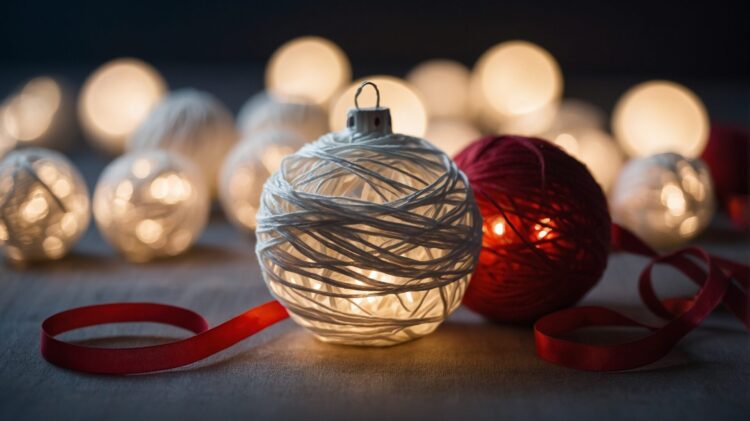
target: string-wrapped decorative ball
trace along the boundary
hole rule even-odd
[[[96,187],[93,202],[94,216],[100,231],[106,240],[129,259],[136,262],[144,262],[158,257],[175,256],[187,250],[199,236],[206,224],[210,202],[207,187],[198,167],[180,155],[161,150],[146,150],[127,154],[115,160],[105,169]]]
[[[643,158],[634,159],[628,162],[621,172],[612,192],[611,199],[613,220],[628,228],[653,247],[659,249],[669,249],[677,247],[698,235],[709,223],[713,215],[715,204],[712,180],[708,169],[700,159],[688,159],[674,153],[665,153]]]
[[[475,264],[481,241],[481,219],[466,178],[449,157],[424,140],[392,133],[389,109],[377,108],[351,110],[346,131],[325,135],[284,160],[279,171],[273,174],[265,184],[258,216],[256,253],[266,282],[271,292],[288,310],[293,319],[323,341],[343,344],[385,346],[399,343],[430,333],[459,305]]]
[[[325,110],[317,105],[304,102],[293,102],[289,100],[281,100],[265,92],[261,92],[252,97],[243,105],[238,114],[237,124],[244,137],[266,130],[289,130],[297,132],[305,141],[311,141],[328,132],[328,116]]]
[[[482,250],[477,268],[464,299],[466,305],[486,317],[499,321],[528,322],[548,313],[573,304],[595,285],[606,267],[610,241],[610,219],[604,194],[585,166],[553,144],[540,139],[511,136],[483,138],[470,145],[455,157],[456,163],[467,175],[484,220]]]
[[[56,152],[39,148],[28,148],[9,153],[0,165],[0,243],[9,259],[17,263],[29,261],[56,259],[63,257],[73,246],[87,228],[90,218],[88,191],[82,177],[72,164],[62,155]]]
[[[215,190],[220,166],[225,156],[237,141],[238,135],[231,112],[211,94],[190,89],[174,91],[163,99],[152,111],[131,137],[128,144],[128,150],[164,149],[176,152],[189,159],[200,168],[211,190]]]
[[[270,175],[278,169],[283,158],[296,151],[306,143],[295,131],[269,130],[251,135],[236,145],[228,155],[222,167],[219,184],[219,197],[225,213],[233,224],[244,231],[253,231],[256,226],[256,214],[258,210],[263,185]]]

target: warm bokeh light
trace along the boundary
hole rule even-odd
[[[613,132],[627,154],[634,157],[646,156],[664,152],[674,152],[689,158],[700,156],[707,143],[709,122],[706,110],[700,99],[686,87],[670,81],[649,81],[633,87],[620,98],[614,110],[612,122]]]
[[[481,136],[480,131],[469,123],[462,120],[454,119],[436,119],[430,121],[424,136],[429,142],[436,146],[448,155],[453,156],[467,145]]]
[[[4,251],[9,260],[17,263],[61,258],[70,250],[87,228],[90,218],[88,191],[84,180],[69,160],[57,152],[40,148],[25,148],[10,153],[0,164],[0,246]]]
[[[104,171],[94,192],[93,209],[96,222],[104,238],[130,260],[137,262],[144,262],[155,258],[178,255],[186,250],[197,240],[207,221],[210,204],[207,185],[199,168],[190,161],[179,155],[162,150],[142,150],[128,153],[112,162]]]
[[[324,38],[309,36],[294,39],[286,43],[276,50],[267,65],[265,78],[267,90],[276,96],[285,100],[307,101],[321,105],[327,103],[333,95],[346,85],[351,79],[351,73],[349,61],[343,51],[334,43]]]
[[[393,119],[392,125],[394,133],[400,133],[418,137],[423,137],[427,124],[427,112],[423,101],[410,84],[398,78],[379,75],[364,78],[353,83],[344,91],[334,103],[331,109],[329,122],[332,129],[336,131],[343,130],[346,126],[347,113],[349,109],[355,108],[354,100],[355,92],[365,80],[376,84],[380,92],[380,106],[389,108]],[[364,89],[359,97],[359,103],[362,108],[372,107],[376,106],[376,94],[374,89]]]
[[[558,101],[562,91],[562,77],[559,66],[551,54],[539,46],[525,41],[508,41],[495,46],[481,56],[474,69],[474,76],[477,80],[482,94],[486,103],[502,116],[510,117],[532,113]]]
[[[50,127],[61,105],[62,97],[62,90],[56,81],[48,77],[38,77],[27,82],[19,92],[11,97],[2,109],[2,123],[8,135],[23,143],[32,143],[44,135]]]
[[[470,81],[470,70],[462,64],[456,61],[441,59],[425,61],[409,72],[406,79],[419,93],[423,99],[430,118],[446,118],[459,119],[468,117],[469,112],[468,108]]]
[[[552,135],[548,139],[562,148],[568,153],[586,165],[595,179],[605,192],[609,190],[616,179],[624,160],[623,155],[614,139],[603,131],[593,128],[585,128],[581,129],[573,129]]]
[[[127,138],[146,117],[151,110],[159,101],[166,91],[166,84],[162,77],[154,68],[140,60],[129,58],[121,58],[104,64],[91,74],[83,86],[79,100],[79,115],[83,128],[96,146],[106,152],[114,154],[123,152]]]
[[[628,228],[653,247],[661,249],[671,249],[681,246],[696,236],[709,224],[714,212],[715,204],[712,181],[708,169],[700,159],[687,159],[673,153],[663,153],[655,155],[633,159],[625,165],[612,191],[611,204],[613,220]]]

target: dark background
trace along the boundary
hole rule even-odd
[[[219,3],[193,0],[175,1],[4,1],[0,18],[0,37],[4,44],[0,58],[0,96],[37,72],[59,73],[77,84],[96,66],[109,59],[121,56],[135,56],[151,62],[165,74],[172,87],[190,85],[214,91],[235,109],[249,95],[262,87],[262,66],[276,47],[293,37],[312,34],[327,37],[341,46],[350,57],[355,78],[379,72],[403,76],[412,66],[425,59],[440,57],[456,59],[471,66],[486,48],[504,40],[523,39],[540,44],[558,59],[566,79],[566,96],[584,97],[609,110],[626,87],[647,79],[660,78],[676,80],[695,90],[705,100],[712,118],[742,123],[750,119],[750,17],[743,2],[712,1],[696,2],[632,1],[628,2],[514,1],[335,1],[276,0]],[[211,79],[232,81],[232,87],[215,83]]]

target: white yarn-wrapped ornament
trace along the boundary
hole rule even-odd
[[[390,111],[380,106],[374,108],[350,110],[346,130],[326,135],[284,159],[279,170],[270,177],[264,187],[258,217],[256,252],[264,278],[271,292],[288,310],[293,319],[323,341],[343,344],[384,346],[396,344],[428,334],[459,306],[476,262],[481,243],[481,217],[466,178],[449,157],[423,139],[392,133]]]
[[[284,157],[295,152],[306,143],[296,132],[279,130],[268,130],[251,135],[237,144],[228,155],[222,167],[219,180],[219,197],[225,213],[231,222],[237,227],[244,231],[253,231],[256,226],[256,214],[258,210],[263,185],[270,175],[278,169]]]
[[[251,135],[266,130],[290,130],[296,132],[306,141],[311,141],[328,132],[328,117],[326,111],[318,105],[305,102],[294,102],[278,99],[264,91],[253,96],[243,105],[238,114],[237,124],[243,136]]]
[[[175,256],[187,250],[196,240],[206,225],[210,203],[207,187],[198,167],[180,155],[161,150],[146,150],[126,154],[112,162],[104,171],[96,186],[93,202],[94,217],[101,233],[107,241],[131,261],[144,262],[160,257]]]
[[[664,153],[648,157],[633,159],[624,166],[611,194],[611,208],[614,221],[628,228],[653,247],[660,249],[670,249],[680,246],[696,236],[709,224],[714,212],[715,205],[713,187],[709,171],[700,159],[687,159],[673,153]]]
[[[210,189],[215,191],[219,169],[224,158],[237,141],[238,136],[233,117],[226,107],[211,94],[190,89],[186,89],[172,92],[157,105],[129,139],[128,150],[133,151],[156,149],[164,149],[176,152],[189,159],[201,169]]]
[[[0,165],[0,244],[9,260],[17,263],[61,258],[70,250],[87,228],[90,218],[88,191],[82,177],[72,164],[62,155],[56,152],[39,148],[28,148],[9,153]]]

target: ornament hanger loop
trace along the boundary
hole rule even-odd
[[[364,81],[359,87],[356,91],[354,100],[356,109],[360,109],[358,102],[358,98],[362,91],[365,86],[369,85],[373,87],[376,93],[376,108],[380,108],[380,92],[376,84],[372,82],[368,81]]]

